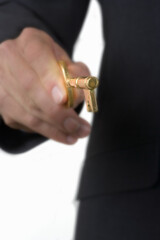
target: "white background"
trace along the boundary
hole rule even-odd
[[[8,154],[0,150],[0,239],[3,240],[64,240],[69,240],[73,239],[74,226],[76,217],[77,203],[75,199],[81,167],[84,159],[86,146],[88,139],[87,138],[78,141],[75,145],[67,146],[54,142],[50,140],[26,153],[15,155]],[[75,60],[85,62],[90,68],[92,75],[98,76],[99,65],[103,48],[100,8],[97,2],[94,0],[91,3],[84,26],[77,42],[74,57]],[[92,121],[92,114],[87,112],[85,107],[80,115],[90,122]]]

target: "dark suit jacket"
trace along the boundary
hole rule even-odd
[[[78,197],[82,198],[99,194],[104,194],[114,192],[147,188],[153,186],[157,181],[159,174],[159,146],[160,124],[160,69],[159,65],[160,61],[160,2],[156,0],[151,1],[147,0],[99,0],[102,8],[105,45],[100,76],[100,84],[98,94],[98,98],[99,112],[94,115],[93,127],[87,150],[86,159],[83,170]],[[5,1],[0,0],[0,41],[17,37],[23,28],[30,26],[44,30],[49,34],[71,55],[75,41],[77,37],[87,10],[89,0],[41,0],[37,1],[31,0],[19,0]],[[0,129],[0,145],[4,150],[15,153],[25,151],[44,141],[45,138],[36,134],[33,135],[10,129],[1,120]]]

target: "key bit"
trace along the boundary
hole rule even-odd
[[[92,76],[83,77],[71,78],[69,74],[66,65],[64,61],[59,61],[59,64],[62,71],[66,87],[68,97],[67,106],[68,107],[73,107],[74,103],[74,99],[73,88],[83,89],[84,93],[87,110],[89,112],[96,112],[98,111],[98,107],[96,97],[95,90],[98,86],[99,82],[97,78]]]

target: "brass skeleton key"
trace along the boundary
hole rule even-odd
[[[97,101],[96,99],[95,88],[99,87],[98,86],[99,82],[97,78],[92,76],[84,77],[72,78],[70,77],[64,61],[59,61],[59,64],[62,71],[66,87],[67,91],[68,99],[67,106],[69,107],[73,107],[74,101],[73,87],[74,88],[84,89],[85,100],[88,112],[97,112],[98,110]]]

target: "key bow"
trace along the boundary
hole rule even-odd
[[[98,86],[99,82],[97,78],[92,76],[80,77],[75,78],[71,78],[68,72],[66,65],[64,61],[59,61],[59,64],[62,71],[66,88],[67,92],[68,101],[67,102],[67,107],[73,107],[74,103],[74,99],[73,88],[77,88],[85,90],[84,91],[85,99],[87,110],[89,112],[96,112],[98,111],[98,107],[97,103],[95,90]]]

